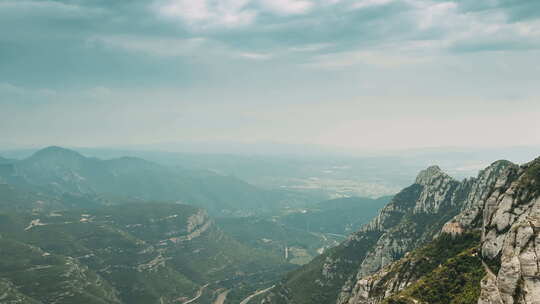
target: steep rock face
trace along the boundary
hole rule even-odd
[[[424,223],[420,222],[424,215],[432,215],[451,211],[462,204],[464,194],[469,190],[470,186],[468,182],[460,183],[441,171],[439,167],[434,166],[420,172],[414,184],[421,190],[418,197],[413,204],[404,200],[392,203],[383,209],[377,219],[370,225],[365,227],[360,231],[379,231],[383,233],[375,247],[362,262],[357,277],[359,278],[372,273],[393,261],[415,246],[432,236],[428,226],[436,223],[430,223],[431,219],[425,219]],[[400,222],[393,227],[393,221],[399,217]]]
[[[497,182],[500,174],[509,168],[516,166],[509,162],[503,161],[498,161],[479,173],[478,177],[469,179],[459,182],[452,179],[435,166],[422,171],[416,179],[416,184],[422,185],[424,188],[415,204],[413,221],[400,224],[391,228],[379,241],[379,246],[370,253],[368,257],[395,252],[395,247],[389,246],[389,239],[400,240],[408,245],[401,248],[401,255],[429,241],[441,231],[449,234],[458,235],[464,232],[466,227],[474,226],[481,218],[482,200],[488,196],[492,188]],[[404,289],[418,279],[415,274],[404,271],[397,272],[392,270],[396,268],[395,263],[381,269],[381,266],[387,265],[397,258],[382,260],[380,264],[372,263],[372,259],[365,258],[354,280],[344,287],[337,303],[342,304],[379,303],[385,298],[392,294]],[[420,222],[431,222],[435,223],[424,227],[425,231],[421,233],[410,229],[410,227],[418,226]],[[446,223],[452,216],[456,216],[453,220]]]
[[[406,207],[399,223],[392,226],[390,222],[383,235],[378,241],[376,246],[367,256],[362,263],[356,276],[345,285],[336,303],[340,304],[373,303],[378,303],[387,296],[406,287],[409,283],[414,281],[414,277],[410,277],[406,272],[402,272],[399,277],[391,278],[392,273],[392,267],[383,267],[402,257],[407,252],[431,240],[441,229],[444,223],[456,215],[466,202],[475,185],[476,179],[470,179],[460,182],[453,179],[442,171],[436,165],[421,172],[416,179],[415,184],[420,186],[422,190],[415,201],[401,204]],[[382,229],[381,225],[371,225],[363,229]],[[372,278],[366,278],[379,270]],[[380,293],[381,288],[385,289],[384,293]],[[386,287],[380,286],[383,282]],[[384,214],[384,209],[380,216]]]
[[[461,212],[454,218],[453,222],[459,223],[462,228],[481,228],[483,216],[484,205],[487,198],[493,191],[497,184],[503,183],[507,178],[508,174],[519,167],[509,161],[501,160],[495,162],[485,169],[480,171],[477,178],[474,181],[466,200],[462,206]]]
[[[415,259],[404,262],[399,260],[412,250],[430,242],[443,231],[456,237],[469,230],[477,230],[481,227],[485,201],[491,196],[496,185],[505,183],[503,176],[510,176],[517,169],[516,165],[506,161],[498,161],[479,173],[478,177],[459,181],[455,180],[443,172],[436,165],[420,172],[414,184],[398,193],[389,204],[382,209],[377,217],[349,237],[344,243],[315,260],[298,271],[294,272],[265,298],[265,303],[327,303],[346,304],[379,303],[389,296],[406,288],[418,280],[419,274],[407,270],[414,269]],[[407,266],[396,268],[398,264]]]
[[[479,173],[476,179],[463,181],[472,184],[461,207],[461,212],[443,226],[439,235],[451,235],[453,239],[468,233],[481,233],[482,239],[473,251],[469,252],[471,262],[477,254],[482,259],[484,278],[479,282],[480,271],[477,266],[471,268],[472,273],[463,277],[469,289],[464,291],[467,297],[459,300],[464,303],[495,304],[540,304],[540,158],[520,167],[506,161],[498,161]],[[415,249],[413,256],[408,252],[405,257],[384,267],[371,275],[357,276],[357,280],[350,296],[340,303],[354,304],[367,303],[415,303],[425,301],[422,296],[435,290],[437,281],[427,284],[426,278],[441,276],[441,270],[437,268],[426,274],[418,271],[419,267],[425,269],[425,263],[434,257]],[[453,261],[467,256],[462,253],[448,260]],[[448,294],[443,295],[448,298],[453,296],[450,291],[443,288]],[[451,278],[447,283],[453,284]],[[434,240],[430,244],[439,242]]]
[[[510,164],[505,162],[497,162],[475,179],[468,179],[461,182],[454,179],[443,172],[436,166],[430,167],[420,173],[413,184],[396,195],[389,204],[382,209],[377,217],[349,237],[344,243],[320,257],[293,274],[266,297],[266,302],[275,303],[333,303],[339,304],[374,303],[369,298],[374,284],[366,284],[365,277],[370,275],[402,257],[411,250],[429,242],[438,234],[446,223],[463,210],[465,205],[474,203],[474,198],[485,195],[480,184],[493,184],[497,171]],[[407,284],[396,279],[393,289],[403,289]]]
[[[486,201],[483,216],[482,256],[489,271],[482,283],[482,291],[478,304],[508,304],[512,303],[540,304],[540,158],[536,160],[510,172],[504,178],[500,178],[493,192]]]

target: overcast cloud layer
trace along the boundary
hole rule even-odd
[[[33,145],[59,144],[88,146],[141,144],[190,140],[211,141],[304,143],[363,149],[384,149],[445,146],[539,145],[540,138],[540,1],[536,0],[209,0],[47,0],[0,0],[0,144]]]

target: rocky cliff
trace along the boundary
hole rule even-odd
[[[482,257],[485,263],[488,273],[482,282],[482,291],[478,304],[503,304],[517,303],[536,304],[540,303],[540,162],[540,158],[519,168],[515,168],[500,177],[490,196],[484,201],[483,218],[482,245]]]
[[[467,195],[463,202],[454,204],[462,210],[451,220],[444,225],[433,241],[428,242],[427,246],[408,253],[401,259],[391,263],[372,273],[362,272],[362,266],[357,274],[353,289],[345,285],[336,303],[358,304],[393,303],[427,303],[530,304],[540,303],[540,202],[540,158],[521,167],[505,161],[499,161],[479,173],[476,179],[463,181],[462,185],[469,184]],[[425,180],[426,172],[432,171],[428,176],[435,176],[433,169],[429,169],[418,176],[417,183]],[[471,242],[471,235],[482,235],[475,242]]]
[[[540,220],[538,206],[540,160],[520,167],[507,161],[498,161],[479,173],[478,177],[459,181],[455,180],[435,166],[421,172],[413,185],[403,190],[381,211],[377,217],[341,245],[290,276],[267,296],[263,303],[326,303],[349,304],[372,303],[409,303],[405,294],[409,294],[430,277],[436,286],[440,282],[452,285],[448,278],[438,280],[443,277],[440,267],[446,267],[453,270],[461,266],[456,261],[462,261],[468,267],[460,279],[465,281],[460,288],[469,287],[452,296],[476,302],[479,297],[480,304],[495,303],[540,303],[539,287],[537,249]],[[467,246],[455,245],[460,249],[447,256],[444,252],[445,244],[464,235],[477,235],[476,243],[466,242]],[[424,245],[431,246],[437,241],[437,250],[416,249]],[[399,302],[392,302],[393,295],[400,295]],[[481,296],[479,291],[480,279],[483,275]],[[439,266],[432,264],[434,260],[439,261]]]
[[[458,182],[445,174],[437,167],[431,167],[421,172],[418,176],[415,184],[422,185],[423,190],[413,209],[414,221],[434,221],[438,224],[427,226],[421,235],[407,231],[405,225],[419,225],[415,223],[407,223],[395,226],[387,233],[388,237],[394,238],[405,237],[412,246],[407,246],[402,252],[404,253],[430,241],[442,230],[450,234],[461,234],[465,228],[474,226],[478,221],[481,208],[479,201],[486,198],[491,191],[492,187],[496,184],[501,173],[516,166],[509,162],[503,161],[498,161],[479,173],[478,177]],[[405,288],[419,278],[419,275],[402,270],[398,273],[392,270],[396,265],[391,265],[376,273],[381,267],[389,264],[392,260],[387,259],[387,263],[372,264],[369,268],[361,267],[357,275],[354,279],[354,287],[344,286],[343,291],[337,303],[355,304],[360,303],[378,303],[386,297]],[[379,252],[386,254],[395,250],[384,245],[376,248],[368,257]],[[441,226],[449,214],[455,215],[454,219]],[[370,259],[365,259],[361,265],[370,264]],[[423,219],[417,215],[425,215]],[[391,277],[395,274],[399,277]]]

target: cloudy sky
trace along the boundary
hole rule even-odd
[[[452,146],[540,145],[540,1],[532,0],[128,0],[0,0],[0,144],[18,146],[57,144],[75,146],[127,145],[184,141],[269,142],[326,145],[339,148],[382,149]]]

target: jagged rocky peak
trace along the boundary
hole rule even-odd
[[[366,291],[363,279],[403,256],[407,252],[431,240],[434,235],[440,231],[444,219],[449,219],[458,213],[470,188],[470,183],[461,183],[445,173],[437,166],[432,166],[420,172],[414,184],[398,193],[388,205],[382,209],[378,217],[361,229],[361,233],[374,232],[381,233],[373,247],[369,249],[364,258],[361,262],[357,273],[342,289],[337,304],[358,304],[363,302],[351,299],[363,298]],[[448,227],[453,233],[458,234],[460,228],[454,227]]]
[[[449,177],[447,174],[443,172],[439,166],[435,165],[433,165],[421,171],[416,178],[415,182],[416,184],[425,185],[423,186],[433,183],[433,181],[441,177]]]
[[[424,221],[435,218],[443,219],[453,212],[460,213],[442,227],[435,225],[428,225],[426,232],[438,230],[444,234],[449,234],[455,237],[464,234],[472,228],[476,230],[481,229],[486,201],[493,195],[500,196],[510,184],[515,183],[518,166],[508,161],[503,160],[495,162],[480,172],[476,178],[470,178],[460,182],[447,175],[438,166],[433,166],[421,171],[415,183],[422,186],[422,190],[416,202],[414,211],[418,216],[422,216]],[[385,265],[385,263],[375,264],[370,257],[385,257],[388,250],[395,251],[395,246],[381,244],[381,240],[409,240],[409,245],[404,247],[402,253],[424,243],[415,240],[423,238],[425,242],[429,242],[430,232],[425,235],[408,232],[406,225],[398,225],[399,230],[393,229],[389,230],[379,239],[378,246],[370,252],[364,260],[356,277],[343,290],[339,304],[372,304],[381,303],[383,299],[407,287],[412,281],[409,275],[394,271],[393,267],[404,261]],[[498,241],[496,236],[484,243],[488,250],[498,246],[492,256],[496,256],[500,253],[503,242],[501,234]],[[500,209],[505,205],[502,201],[492,198],[492,210]],[[504,209],[499,212],[501,220],[508,220],[513,216]],[[535,290],[534,284],[529,282],[527,288],[531,293]],[[421,222],[414,222],[407,225],[420,227]],[[499,304],[504,302],[484,302],[491,304]],[[368,263],[378,267],[365,267]],[[526,168],[532,167],[529,163]],[[530,168],[526,171],[535,171]],[[532,185],[536,182],[527,182]],[[490,218],[496,218],[490,214]],[[506,225],[503,230],[508,229]]]
[[[470,178],[463,181],[463,183],[469,183],[471,186],[465,201],[461,207],[461,211],[448,225],[455,227],[459,226],[463,229],[481,229],[482,223],[482,215],[484,208],[484,202],[492,192],[494,188],[497,184],[504,184],[507,179],[509,172],[513,170],[517,170],[519,166],[507,160],[498,160],[479,172],[476,178]]]
[[[332,304],[364,304],[397,303],[384,300],[402,291],[421,278],[415,268],[416,263],[430,261],[430,257],[423,254],[436,255],[442,251],[417,251],[417,259],[410,260],[411,250],[442,240],[438,246],[444,250],[447,241],[462,240],[474,236],[467,248],[471,250],[461,255],[461,249],[448,257],[476,258],[480,257],[473,270],[477,275],[471,283],[475,292],[474,296],[463,303],[494,304],[540,304],[540,200],[540,157],[534,161],[520,166],[505,160],[497,161],[479,172],[478,176],[459,181],[446,174],[437,166],[432,166],[420,172],[414,184],[397,193],[390,203],[381,210],[378,216],[355,233],[334,252],[328,254],[320,270],[319,285],[308,283],[311,278],[296,279],[276,294],[293,299],[304,292],[303,287],[314,289],[330,286],[340,288],[336,297],[332,296],[319,303]],[[436,266],[428,275],[440,275]],[[414,299],[398,303],[421,303]],[[305,281],[300,289],[296,285],[301,280]],[[487,274],[480,284],[483,269]]]
[[[519,166],[507,160],[499,160],[494,162],[489,166],[479,172],[476,178],[471,178],[465,179],[462,183],[463,185],[470,184],[468,193],[462,206],[461,212],[443,226],[442,232],[454,235],[462,234],[467,230],[476,229],[480,229],[482,222],[482,214],[484,207],[484,202],[488,197],[497,183],[504,183],[508,174],[503,173],[508,169],[517,169]]]

